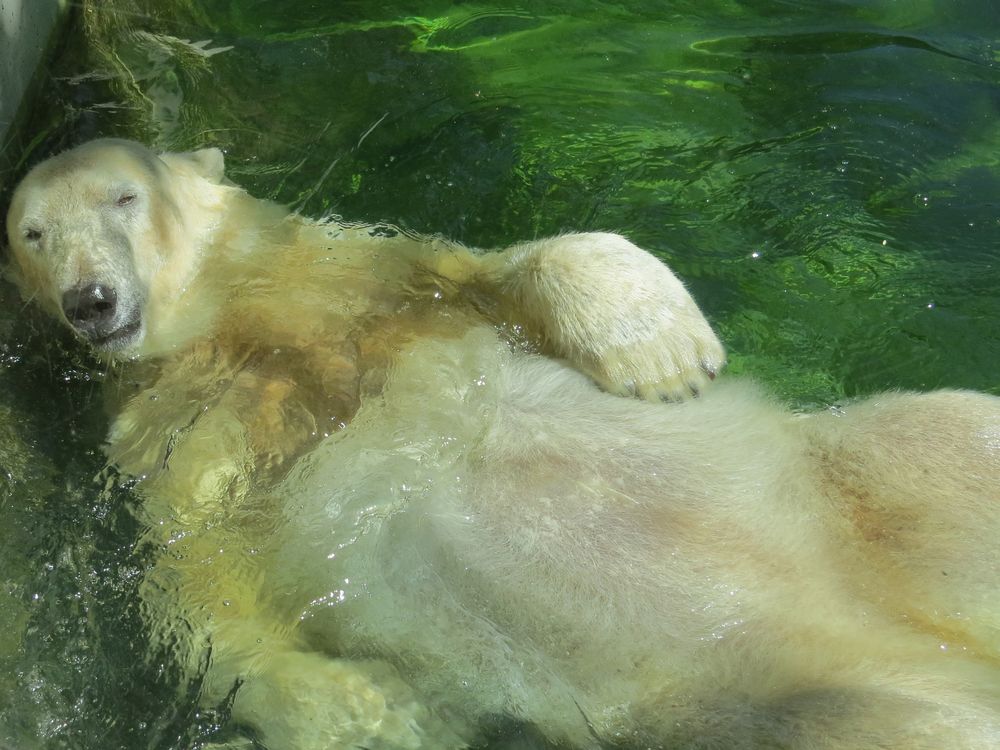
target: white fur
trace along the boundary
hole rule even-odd
[[[16,276],[24,292],[57,313],[65,289],[97,280],[142,305],[142,331],[106,356],[133,359],[129,376],[141,385],[123,398],[109,441],[109,461],[140,480],[148,539],[161,553],[144,584],[144,607],[155,642],[170,644],[193,680],[210,652],[201,692],[208,703],[220,701],[237,685],[233,714],[260,732],[269,748],[460,747],[502,716],[532,724],[551,740],[579,747],[610,745],[709,748],[984,748],[1000,746],[1000,605],[997,500],[1000,495],[1000,402],[976,393],[887,394],[836,412],[794,417],[745,382],[708,383],[722,363],[722,348],[687,292],[662,264],[615,234],[569,235],[485,255],[442,240],[294,218],[224,182],[218,151],[155,157],[134,144],[104,141],[58,157],[31,173],[17,191],[8,220]],[[124,187],[143,197],[125,216],[107,201]]]

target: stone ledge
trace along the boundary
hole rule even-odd
[[[0,0],[0,145],[6,141],[11,127],[16,120],[24,98],[30,91],[30,86],[36,73],[48,54],[59,29],[59,22],[66,17],[69,6],[68,0]]]

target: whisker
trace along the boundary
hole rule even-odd
[[[37,296],[37,290],[31,294],[24,302],[19,311],[22,314],[34,300]]]
[[[299,201],[293,209],[297,214],[300,209],[304,208],[306,203],[315,195],[332,170],[340,160],[339,155],[331,162],[314,186],[304,198]]]
[[[366,138],[388,117],[389,113],[386,112],[365,131],[359,139],[354,148],[355,151],[358,150]]]
[[[310,191],[299,201],[291,209],[296,213],[300,212],[310,200],[314,197],[333,169],[339,162],[342,157],[338,156],[332,160]],[[386,112],[368,127],[360,137],[355,145],[351,150],[352,153],[357,151],[370,134],[380,125],[384,122],[390,113]],[[326,126],[320,134],[321,137],[331,125],[329,121]]]

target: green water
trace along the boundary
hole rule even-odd
[[[539,1],[511,7],[469,2],[305,2],[301,0],[94,0],[77,11],[87,37],[73,40],[54,63],[31,128],[0,153],[0,185],[9,186],[25,166],[55,150],[98,135],[132,136],[166,149],[216,145],[226,150],[230,176],[254,193],[290,203],[308,214],[386,221],[485,247],[570,230],[618,230],[666,260],[687,282],[728,345],[731,373],[749,374],[798,407],[816,407],[889,388],[969,387],[1000,394],[1000,26],[1000,14],[985,0],[728,1],[646,2]],[[0,403],[8,426],[0,434],[0,634],[0,748],[190,748],[239,733],[223,725],[226,708],[200,713],[189,694],[177,694],[168,655],[146,661],[135,589],[145,561],[134,547],[128,495],[101,478],[99,371],[56,327],[39,319],[5,287],[0,322]]]

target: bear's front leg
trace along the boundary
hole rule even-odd
[[[270,489],[289,463],[307,448],[317,427],[305,395],[291,380],[268,376],[262,365],[231,374],[221,394],[204,406],[189,394],[211,391],[201,386],[216,370],[205,373],[185,362],[165,371],[154,385],[132,398],[112,430],[109,455],[124,473],[139,477],[140,516],[145,528],[143,546],[156,553],[141,582],[142,609],[156,658],[168,650],[187,684],[200,678],[199,694],[205,705],[218,705],[232,698],[232,716],[237,725],[250,726],[270,750],[330,750],[366,748],[447,750],[465,746],[454,730],[430,711],[390,665],[376,661],[335,659],[309,648],[297,634],[298,621],[274,601],[295,593],[287,588],[297,575],[286,571],[277,587],[271,573],[275,543],[286,508]],[[173,430],[153,430],[146,425],[181,424]],[[241,745],[235,740],[223,746],[233,750]]]
[[[466,746],[465,742],[427,709],[391,666],[382,662],[333,659],[320,654],[296,650],[271,654],[256,671],[246,674],[236,694],[232,709],[234,719],[252,726],[262,735],[267,747],[273,750],[349,750],[355,748],[391,750],[455,750]]]
[[[480,256],[488,274],[515,307],[511,315],[522,320],[541,337],[554,355],[567,359],[611,393],[650,399],[680,400],[703,391],[725,362],[723,347],[685,287],[662,262],[618,235],[603,233],[569,235],[515,246],[499,254]]]

